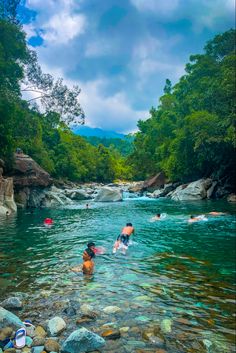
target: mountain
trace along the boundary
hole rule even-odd
[[[117,138],[124,139],[126,135],[118,133],[114,131],[103,130],[103,129],[98,128],[94,128],[82,125],[80,126],[74,125],[76,126],[72,126],[71,129],[76,135],[86,136],[87,137],[94,136],[102,138]]]

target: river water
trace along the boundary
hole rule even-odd
[[[159,347],[170,353],[177,352],[234,352],[235,332],[235,251],[236,233],[235,205],[220,201],[176,202],[166,199],[149,199],[145,198],[129,199],[119,203],[90,203],[90,208],[86,210],[84,202],[57,209],[49,209],[35,210],[33,214],[26,210],[19,211],[17,215],[0,219],[0,288],[0,300],[16,294],[21,295],[26,307],[19,315],[36,320],[53,317],[60,307],[58,303],[68,301],[79,304],[90,304],[100,313],[96,321],[83,325],[99,334],[105,326],[116,328],[127,327],[119,339],[115,341],[110,340],[102,351],[119,353],[128,352],[156,352]],[[81,263],[81,256],[87,242],[92,241],[106,249],[106,253],[95,258],[95,276],[88,277],[72,272],[70,268]],[[112,255],[112,246],[121,228],[128,222],[132,222],[136,231],[126,255],[119,253]],[[190,215],[206,214],[213,210],[227,212],[222,216],[207,216],[208,220],[190,224],[187,221]],[[118,306],[121,310],[116,313],[107,315],[102,310],[108,306]],[[43,220],[47,217],[53,218],[55,224],[50,228],[44,227]],[[149,218],[158,213],[164,213],[165,217],[159,221],[151,222]],[[171,326],[171,332],[163,333],[160,329],[164,322]],[[75,329],[75,318],[65,317],[69,327]],[[154,330],[154,335],[148,334]]]

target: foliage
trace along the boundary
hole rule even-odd
[[[168,79],[164,89],[164,94],[161,98],[159,107],[151,109],[150,113],[151,117],[146,121],[138,121],[139,130],[134,139],[134,150],[128,159],[134,167],[136,178],[144,178],[154,174],[161,170],[165,171],[168,177],[173,180],[192,180],[203,176],[216,175],[220,177],[227,173],[233,175],[235,170],[234,166],[235,146],[235,66],[236,62],[235,49],[235,30],[230,30],[217,36],[206,44],[204,54],[191,56],[190,61],[186,66],[186,73],[173,88]]]

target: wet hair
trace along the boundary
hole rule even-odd
[[[160,215],[162,214],[157,214],[158,217],[162,216]]]
[[[132,227],[132,223],[127,223],[126,225],[128,228],[128,226]]]
[[[195,216],[191,215],[190,218],[193,219],[194,217]]]
[[[88,249],[89,248],[96,245],[95,244],[94,242],[89,242],[87,245]]]

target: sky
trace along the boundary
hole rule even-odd
[[[234,13],[235,7],[234,0],[45,0],[25,0],[20,9],[20,14],[27,36],[28,44],[36,50],[41,67],[45,73],[49,73],[55,77],[62,77],[69,86],[77,85],[82,89],[79,99],[86,116],[85,125],[123,133],[133,132],[137,130],[137,121],[148,119],[150,107],[157,107],[167,77],[174,85],[184,73],[184,68],[191,54],[201,53],[206,42],[216,35],[234,27]]]

